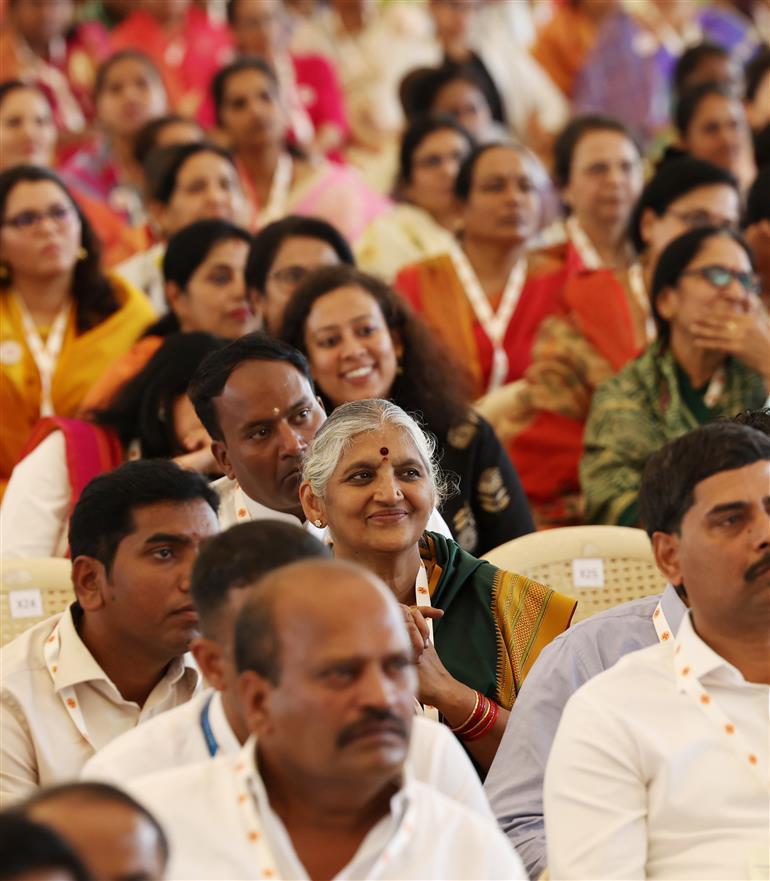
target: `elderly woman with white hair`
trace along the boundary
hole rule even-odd
[[[417,655],[420,679],[419,698],[427,713],[441,716],[463,742],[482,773],[489,768],[505,728],[508,713],[526,675],[543,646],[569,626],[576,602],[526,577],[498,569],[464,552],[455,542],[425,530],[431,511],[449,489],[435,462],[433,441],[405,411],[386,400],[352,401],[337,408],[316,435],[305,459],[300,494],[305,515],[318,527],[329,526],[335,556],[361,563],[386,581],[403,607]]]

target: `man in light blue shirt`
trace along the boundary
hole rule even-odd
[[[620,605],[580,622],[557,637],[544,649],[527,677],[513,707],[504,736],[485,782],[485,789],[498,823],[520,855],[531,878],[537,878],[545,867],[546,851],[542,797],[544,772],[553,741],[565,704],[576,690],[594,676],[612,666],[623,656],[676,634],[687,607],[670,584],[663,594],[644,598]]]

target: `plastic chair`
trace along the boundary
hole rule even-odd
[[[71,560],[63,558],[6,559],[0,559],[0,646],[4,645],[37,623],[66,609],[75,599],[71,578]]]
[[[488,552],[484,558],[497,567],[525,575],[579,601],[573,621],[578,621],[621,603],[662,592],[667,582],[656,567],[649,539],[643,530],[625,527],[597,525],[556,528],[522,536]]]

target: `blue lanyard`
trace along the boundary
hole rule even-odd
[[[213,757],[217,754],[219,747],[211,726],[209,718],[209,713],[210,705],[214,695],[211,695],[205,704],[201,711],[200,718],[200,723],[202,731],[210,756]]]

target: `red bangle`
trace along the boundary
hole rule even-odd
[[[499,715],[499,705],[495,702],[487,700],[489,711],[475,731],[470,731],[461,737],[462,741],[469,742],[479,739],[488,733],[494,725]]]

